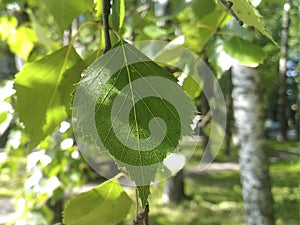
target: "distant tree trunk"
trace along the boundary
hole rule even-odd
[[[232,78],[231,69],[230,69],[227,74],[227,81],[226,86],[227,91],[226,96],[226,118],[227,124],[225,130],[225,148],[224,152],[226,156],[230,155],[230,147],[232,134],[231,130],[232,112],[232,91],[233,87],[232,82]]]
[[[233,95],[233,99],[234,115],[238,136],[240,142],[239,159],[241,171],[241,180],[243,191],[243,195],[245,211],[245,217],[247,225],[274,225],[273,202],[269,173],[267,156],[264,150],[263,136],[263,110],[258,91],[259,77],[256,70],[238,64],[232,67]]]
[[[164,189],[163,198],[165,202],[176,204],[180,202],[186,198],[186,196],[184,190],[183,174],[183,170],[181,170],[173,177],[172,177],[166,181],[164,185]]]
[[[296,120],[297,138],[297,140],[300,141],[300,82],[298,82],[298,94],[297,105]]]
[[[289,34],[290,16],[291,0],[287,0],[287,1],[284,5],[284,11],[282,23],[281,44],[281,54],[279,64],[280,83],[279,90],[279,100],[278,119],[281,125],[279,137],[279,140],[286,140],[287,136],[286,137],[287,131],[287,120],[286,111],[287,107],[286,78],[287,66],[286,68],[288,53],[288,44]]]

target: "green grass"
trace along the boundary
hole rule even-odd
[[[240,176],[238,171],[225,171],[220,173],[208,174],[188,174],[185,178],[185,186],[186,194],[192,198],[177,205],[171,205],[163,202],[162,197],[163,184],[159,184],[151,187],[152,194],[150,198],[150,225],[164,225],[168,224],[177,225],[240,225],[244,224],[242,189],[240,183]],[[274,158],[275,162],[270,164],[270,172],[272,184],[272,190],[274,201],[275,217],[277,225],[299,225],[300,218],[299,213],[300,193],[299,180],[300,164],[298,142],[290,142],[282,143],[267,140],[266,147],[269,156]],[[130,225],[134,217],[134,208],[123,224]],[[199,153],[199,149],[196,149],[196,155],[192,160],[192,165],[195,165],[195,160],[200,158]],[[237,159],[236,148],[228,158]],[[221,154],[217,156],[217,161],[225,161]],[[131,197],[134,194],[130,191]]]
[[[161,183],[151,187],[150,206],[150,224],[153,225],[222,225],[244,225],[242,190],[240,183],[239,171],[225,171],[217,173],[196,174],[188,172],[185,177],[185,188],[186,194],[191,198],[177,205],[171,205],[166,203],[162,200],[163,184]],[[299,225],[299,207],[300,199],[299,174],[300,170],[299,147],[299,142],[290,142],[280,143],[269,139],[266,143],[266,150],[272,162],[270,167],[270,171],[272,183],[272,191],[275,203],[274,205],[277,225]],[[0,197],[10,197],[22,190],[25,172],[23,176],[20,174],[13,176],[2,167],[0,179]],[[237,161],[238,157],[236,148],[231,150],[231,155],[226,157],[222,156],[222,150],[218,155],[216,161],[220,162],[233,161]],[[197,148],[194,155],[186,168],[186,172],[189,167],[197,165],[200,161],[202,150]],[[135,208],[132,206],[130,214],[121,225],[131,225],[135,217]],[[135,199],[134,190],[127,191],[132,198]]]

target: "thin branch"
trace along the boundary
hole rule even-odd
[[[133,220],[133,225],[143,225],[143,222],[145,217],[145,213],[143,212],[142,212],[138,214],[137,215],[134,221]]]
[[[220,0],[222,3],[228,10],[231,14],[238,22],[241,27],[244,23],[237,15],[233,10],[232,8],[233,4],[233,2],[224,0]]]
[[[199,121],[198,126],[200,129],[203,128],[208,124],[211,119],[212,115],[211,111],[209,110],[205,116],[203,117],[201,121]]]
[[[149,225],[149,214],[150,210],[149,209],[149,204],[147,204],[145,208],[144,214],[145,212],[144,223],[145,225]]]
[[[139,189],[135,188],[135,192],[136,202],[136,214],[138,214],[139,210],[139,203],[138,190]]]
[[[109,29],[110,31],[109,24],[109,16],[111,7],[110,0],[102,0],[103,14],[103,25],[104,33],[105,43],[105,47],[103,53],[105,53],[111,49],[111,43]]]
[[[134,221],[133,220],[133,225],[149,225],[149,205],[148,203],[145,207],[145,211],[141,212],[138,214],[137,215]]]

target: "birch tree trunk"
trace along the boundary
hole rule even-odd
[[[239,152],[239,160],[241,171],[241,181],[243,190],[243,194],[245,213],[245,218],[247,225],[274,225],[273,200],[271,192],[271,188],[268,165],[268,160],[264,150],[263,135],[263,120],[262,115],[263,113],[258,91],[259,78],[256,70],[238,64],[232,67],[233,97],[234,116],[239,140],[241,144]]]

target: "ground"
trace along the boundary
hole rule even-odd
[[[229,157],[225,157],[220,153],[213,164],[204,172],[199,169],[198,163],[201,152],[196,150],[195,155],[184,169],[186,194],[190,197],[178,205],[170,205],[163,202],[162,197],[163,184],[157,184],[151,188],[152,195],[150,197],[150,220],[152,225],[163,225],[167,224],[178,225],[183,225],[187,224],[196,225],[244,225],[243,210],[242,189],[240,184],[239,171],[239,167],[237,161],[236,149],[233,149]],[[300,163],[299,152],[299,142],[293,142],[279,143],[269,139],[266,144],[266,149],[269,156],[270,164],[270,170],[272,182],[272,191],[274,198],[277,225],[298,225],[300,217],[299,214],[300,190],[299,183]],[[19,182],[6,179],[2,171],[0,174],[0,224],[4,224],[4,221],[13,216],[13,205],[12,198],[14,193],[18,193],[19,189],[18,185],[11,185]],[[135,209],[131,208],[131,213],[124,222],[119,224],[126,225],[132,224],[135,214]],[[131,197],[134,199],[134,191],[126,189]]]

